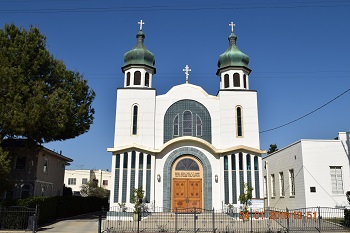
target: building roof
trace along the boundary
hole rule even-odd
[[[72,159],[62,155],[62,152],[58,153],[47,148],[41,145],[38,145],[34,142],[27,139],[5,139],[4,141],[3,139],[2,145],[3,147],[12,148],[28,147],[29,148],[36,148],[40,150],[44,151],[67,162],[71,162],[73,161]]]

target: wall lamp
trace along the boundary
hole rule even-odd
[[[214,175],[216,176],[214,178],[216,183],[218,183],[218,175]]]
[[[161,175],[159,174],[157,174],[157,181],[160,182],[161,180]]]

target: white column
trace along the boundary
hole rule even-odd
[[[128,152],[127,156],[128,156],[127,173],[127,181],[126,198],[126,203],[131,203],[130,196],[130,186],[131,170],[131,152]]]
[[[255,191],[256,190],[255,183],[255,163],[254,158],[255,156],[251,154],[250,153],[251,167],[251,175],[252,187],[254,187],[254,189],[252,193],[253,198],[256,198]]]
[[[155,155],[151,155],[151,179],[150,190],[151,188],[150,193],[150,204],[153,204],[155,199],[154,197],[155,197],[154,191],[155,189],[155,181],[156,183],[155,174],[156,169],[155,164]]]
[[[231,167],[232,163],[232,154],[227,156],[228,160],[228,176],[229,192],[229,203],[233,203],[232,196],[233,191],[232,182],[232,165]]]

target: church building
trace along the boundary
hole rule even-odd
[[[219,56],[217,73],[218,92],[216,96],[208,94],[202,87],[188,83],[189,67],[185,66],[186,82],[171,88],[166,94],[157,95],[153,82],[156,77],[155,56],[144,45],[145,35],[142,29],[143,23],[141,19],[139,31],[136,35],[137,41],[135,47],[124,54],[124,64],[121,68],[124,75],[124,86],[117,89],[114,147],[107,150],[112,153],[112,176],[110,202],[110,207],[117,207],[119,203],[124,203],[128,207],[134,207],[130,199],[133,190],[141,186],[145,193],[144,202],[151,207],[160,207],[170,211],[179,208],[188,208],[221,209],[230,204],[236,207],[240,207],[239,195],[243,193],[243,185],[248,184],[253,187],[253,198],[259,199],[263,198],[262,159],[261,155],[266,152],[260,149],[258,117],[257,91],[249,88],[249,76],[252,70],[248,67],[249,57],[238,49],[236,43],[237,37],[234,32],[234,24],[230,23],[231,33],[228,38],[229,42],[227,50]]]

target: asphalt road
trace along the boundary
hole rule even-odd
[[[98,215],[94,214],[90,214],[86,215],[78,216],[72,218],[61,220],[56,222],[49,225],[43,226],[38,229],[38,232],[59,233],[65,232],[76,233],[82,232],[87,233],[97,233],[98,231]]]

